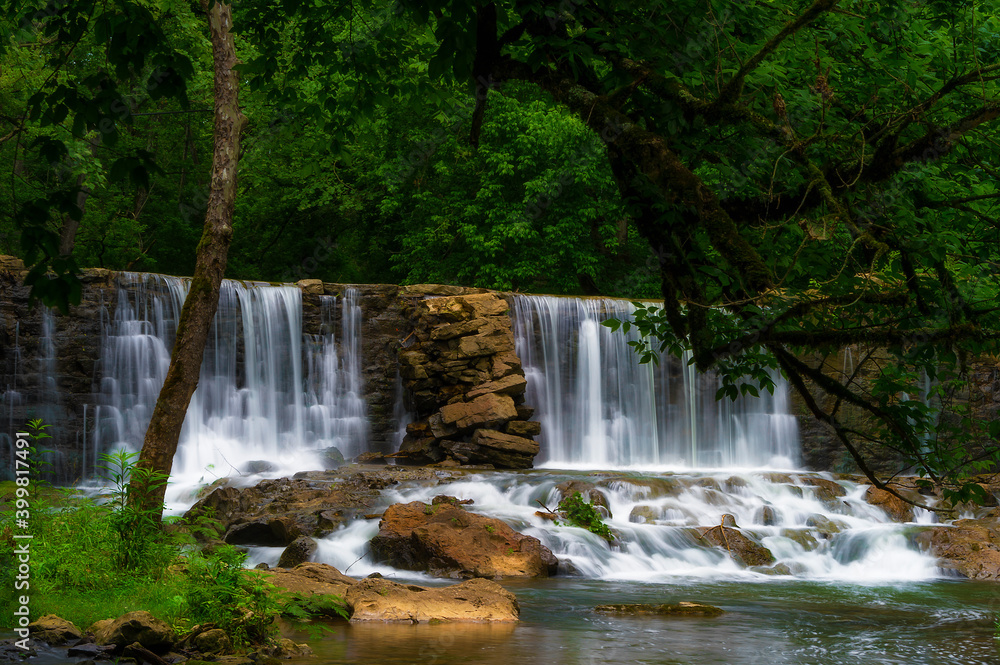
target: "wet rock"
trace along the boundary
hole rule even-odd
[[[247,474],[256,474],[269,473],[275,471],[278,467],[274,464],[265,460],[254,460],[246,463],[242,471]]]
[[[773,555],[768,549],[739,530],[724,526],[717,526],[706,529],[701,532],[701,537],[708,542],[727,551],[733,560],[744,566],[770,566],[776,561]]]
[[[753,566],[749,568],[750,570],[767,575],[791,575],[792,571],[788,565],[783,563],[779,563],[771,567],[757,566]]]
[[[777,513],[772,505],[764,505],[756,510],[753,519],[753,523],[767,526],[772,526],[778,523]]]
[[[338,469],[347,463],[341,451],[336,447],[329,447],[320,451],[319,452],[319,457],[324,469],[329,470]]]
[[[74,624],[53,614],[48,614],[41,617],[28,625],[28,629],[33,639],[44,642],[52,646],[59,646],[68,642],[81,639],[83,634]]]
[[[316,552],[317,548],[317,543],[311,538],[307,536],[300,536],[285,548],[280,556],[277,567],[282,568],[292,568],[302,563],[308,562]]]
[[[723,614],[725,610],[711,605],[684,601],[674,604],[616,604],[600,605],[595,607],[595,611],[608,614],[618,614],[640,616],[654,615],[659,616],[707,616],[711,617]]]
[[[383,578],[367,578],[347,589],[346,601],[351,611],[351,622],[376,621],[400,621],[414,623],[437,621],[476,622],[517,622],[519,617],[519,606],[513,594],[494,582],[483,579],[473,579],[449,587],[433,588],[399,584]]]
[[[461,441],[443,440],[439,442],[440,447],[448,452],[450,456],[465,464],[472,465],[490,464],[497,468],[506,468],[515,469],[530,468],[540,448],[538,442],[489,429],[478,429],[474,433],[470,441]]]
[[[951,526],[935,526],[921,531],[915,538],[916,542],[939,559],[938,564],[944,570],[965,578],[980,580],[1000,581],[1000,527],[995,520],[983,520],[965,519],[954,522]]]
[[[734,515],[726,513],[721,516],[721,525],[725,527],[738,528],[738,524]]]
[[[108,656],[112,650],[107,647],[102,647],[94,643],[82,643],[68,648],[67,655],[76,658],[83,658],[98,659]]]
[[[121,649],[135,642],[155,653],[166,653],[176,641],[175,635],[169,624],[155,617],[146,611],[134,611],[119,617],[106,626],[101,628],[99,633],[95,631],[96,642],[100,645],[113,644]]]
[[[552,553],[535,538],[518,533],[500,520],[471,513],[451,503],[429,505],[418,501],[405,504],[395,504],[387,508],[380,523],[379,533],[371,540],[371,551],[374,559],[407,570],[426,571],[435,576],[458,578],[545,577],[555,572],[558,562]]]
[[[811,551],[816,549],[819,545],[819,541],[815,538],[810,530],[804,529],[782,529],[779,535],[789,539],[799,544],[806,551]]]
[[[843,530],[845,525],[839,522],[830,519],[820,514],[812,514],[806,521],[806,525],[812,527],[825,538],[829,538]]]
[[[654,523],[661,517],[661,513],[660,509],[646,505],[637,505],[631,510],[629,517],[629,521],[635,523]]]
[[[889,492],[872,486],[867,489],[865,496],[865,501],[871,505],[881,507],[894,521],[901,522],[909,522],[913,521],[913,505],[909,503]]]
[[[250,654],[252,660],[256,663],[265,663],[269,661],[278,662],[282,659],[302,658],[312,656],[313,652],[307,644],[298,644],[291,640],[286,638],[280,638],[275,643],[264,646]]]
[[[801,479],[802,484],[813,487],[813,491],[816,498],[827,506],[834,509],[838,509],[843,505],[839,498],[846,495],[846,489],[835,481],[823,478],[807,476]]]

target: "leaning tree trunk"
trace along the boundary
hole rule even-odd
[[[200,0],[208,17],[214,60],[214,150],[211,182],[203,233],[197,249],[195,272],[181,312],[170,364],[147,430],[138,465],[152,472],[170,473],[182,426],[191,397],[197,386],[206,342],[211,324],[217,309],[220,289],[232,234],[232,221],[236,192],[237,165],[240,151],[240,134],[246,121],[238,106],[238,75],[232,69],[237,62],[232,31],[231,5],[220,1]],[[165,485],[145,482],[145,474],[135,474],[130,489],[130,505],[161,512],[165,490]]]

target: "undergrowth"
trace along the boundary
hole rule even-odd
[[[197,540],[219,540],[220,524],[209,515],[192,520],[168,519],[161,524],[158,511],[140,511],[128,505],[129,479],[138,471],[134,465],[136,454],[122,451],[102,457],[108,494],[96,497],[84,496],[72,488],[54,488],[32,477],[30,512],[27,531],[19,527],[15,519],[15,482],[0,482],[0,614],[11,618],[21,595],[29,595],[31,619],[54,613],[84,629],[101,619],[114,618],[131,611],[144,610],[168,622],[183,636],[193,625],[211,623],[226,631],[237,648],[260,644],[275,636],[275,619],[282,614],[301,624],[319,616],[344,616],[343,600],[334,597],[321,603],[296,600],[282,594],[257,572],[244,569],[246,554],[224,543],[202,550]],[[31,533],[30,586],[28,590],[15,590],[14,533]],[[151,476],[152,483],[166,482],[164,477]]]
[[[558,505],[558,511],[565,515],[567,524],[585,529],[611,542],[616,538],[613,533],[603,520],[592,504],[584,500],[580,492],[576,492],[569,496],[563,498]]]

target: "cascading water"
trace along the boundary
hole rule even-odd
[[[708,579],[726,578],[765,579],[769,577],[866,582],[929,580],[939,575],[934,558],[911,546],[909,534],[920,526],[894,523],[884,511],[864,501],[865,484],[813,474],[758,472],[667,473],[663,474],[550,472],[541,470],[522,474],[498,473],[475,475],[443,486],[411,485],[385,491],[385,503],[420,501],[428,503],[439,493],[473,500],[470,510],[504,520],[520,532],[537,537],[559,558],[563,573],[587,578],[664,582],[682,577]],[[610,516],[605,520],[618,537],[614,546],[582,528],[556,524],[536,514],[540,504],[555,508],[562,493],[558,485],[569,480],[594,484],[607,500]],[[343,569],[352,565],[351,575],[375,573],[412,575],[375,563],[366,554],[367,542],[378,532],[378,520],[357,520],[320,542],[317,559]],[[776,566],[741,567],[720,547],[713,546],[701,537],[706,530],[721,524],[725,516],[731,516],[737,526],[773,553]],[[258,554],[257,560],[277,559],[280,550]]]
[[[308,439],[315,446],[335,446],[347,457],[353,457],[365,450],[368,424],[366,416],[366,405],[362,394],[359,345],[361,316],[357,289],[349,288],[344,295],[342,324],[345,346],[339,351],[334,331],[336,322],[336,297],[321,296],[322,333],[308,338],[307,357],[308,368],[306,402],[308,413]]]
[[[222,285],[218,311],[207,343],[198,388],[191,400],[174,463],[173,481],[179,488],[225,476],[247,474],[249,462],[260,461],[252,470],[285,473],[322,467],[317,452],[334,445],[350,456],[363,448],[366,429],[365,406],[360,387],[360,314],[356,293],[347,293],[342,316],[342,338],[338,344],[333,332],[336,303],[332,297],[324,302],[324,332],[303,342],[301,290],[293,286],[273,286],[225,280]],[[113,316],[106,320],[100,368],[101,381],[91,448],[95,465],[99,454],[119,447],[138,451],[167,369],[180,311],[189,284],[185,279],[157,275],[124,275],[119,288]]]
[[[659,365],[641,365],[629,342],[639,339],[634,329],[627,334],[612,331],[600,323],[607,318],[630,319],[635,307],[623,300],[562,298],[543,296],[514,296],[516,345],[528,380],[527,403],[536,407],[536,418],[542,423],[541,460],[552,466],[577,466],[600,468],[658,465],[683,465],[693,467],[797,467],[799,457],[796,419],[788,413],[788,387],[778,375],[773,395],[761,390],[761,398],[715,401],[718,382],[714,377],[696,372],[686,358],[663,358]]]

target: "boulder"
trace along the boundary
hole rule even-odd
[[[767,526],[775,526],[778,522],[777,513],[772,505],[763,505],[755,511],[752,523]]]
[[[734,561],[746,567],[751,566],[768,566],[775,563],[775,558],[769,550],[759,543],[745,535],[738,529],[720,525],[706,529],[701,533],[701,537],[710,543],[726,550]]]
[[[68,642],[81,639],[83,634],[74,624],[53,614],[48,614],[41,617],[28,625],[28,629],[34,640],[42,641],[52,646],[59,646]]]
[[[534,458],[540,450],[539,444],[532,440],[488,429],[480,429],[475,431],[470,441],[461,441],[443,440],[439,442],[440,447],[448,452],[451,456],[464,464],[490,464],[497,468],[519,469],[532,467]]]
[[[198,651],[204,654],[223,654],[232,652],[233,648],[232,642],[224,630],[215,628],[195,634],[188,643]]]
[[[449,502],[430,505],[419,502],[391,505],[382,516],[379,533],[371,540],[371,552],[375,559],[403,569],[428,572],[438,577],[467,578],[544,577],[555,572],[558,562],[552,553],[535,538],[518,533],[500,520],[471,513]]]
[[[266,460],[253,460],[246,463],[244,467],[243,472],[251,475],[256,474],[269,473],[274,471],[278,468],[276,465]]]
[[[307,536],[300,536],[285,548],[280,557],[277,566],[280,568],[292,568],[302,563],[308,562],[316,552],[317,548],[317,543],[311,538]]]
[[[676,604],[609,604],[596,606],[594,611],[610,614],[639,615],[674,616],[718,616],[724,613],[722,609],[714,606],[686,601],[682,601]]]
[[[315,596],[337,596],[343,598],[347,588],[358,581],[342,573],[334,567],[323,563],[307,562],[290,569],[277,569],[268,571],[261,574],[272,584],[301,598],[309,598]]]
[[[93,628],[96,642],[101,645],[112,644],[119,648],[123,648],[135,642],[155,653],[166,653],[175,642],[176,638],[171,626],[166,622],[155,617],[146,611],[134,611],[121,616],[97,630]]]
[[[867,489],[865,496],[866,503],[882,508],[894,521],[903,522],[909,522],[913,521],[913,505],[885,490],[872,486]]]
[[[580,493],[584,500],[590,503],[595,507],[599,506],[607,509],[610,515],[610,507],[606,494],[591,483],[577,480],[570,480],[556,485],[555,488],[560,494],[560,499],[571,497],[574,493]]]
[[[517,413],[513,400],[510,396],[491,393],[480,396],[468,402],[461,402],[445,405],[440,408],[441,419],[444,425],[453,425],[460,430],[472,430],[477,428],[494,427],[517,417]]]
[[[483,579],[472,579],[449,587],[433,588],[400,584],[386,579],[372,577],[361,581],[348,589],[346,599],[351,612],[351,622],[382,621],[402,621],[412,623],[437,621],[460,622],[517,622],[519,615],[519,607],[515,596],[495,582]]]
[[[947,526],[936,526],[922,531],[915,538],[916,542],[939,559],[939,566],[944,570],[969,579],[1000,581],[1000,527],[995,520],[984,520],[964,519]]]

